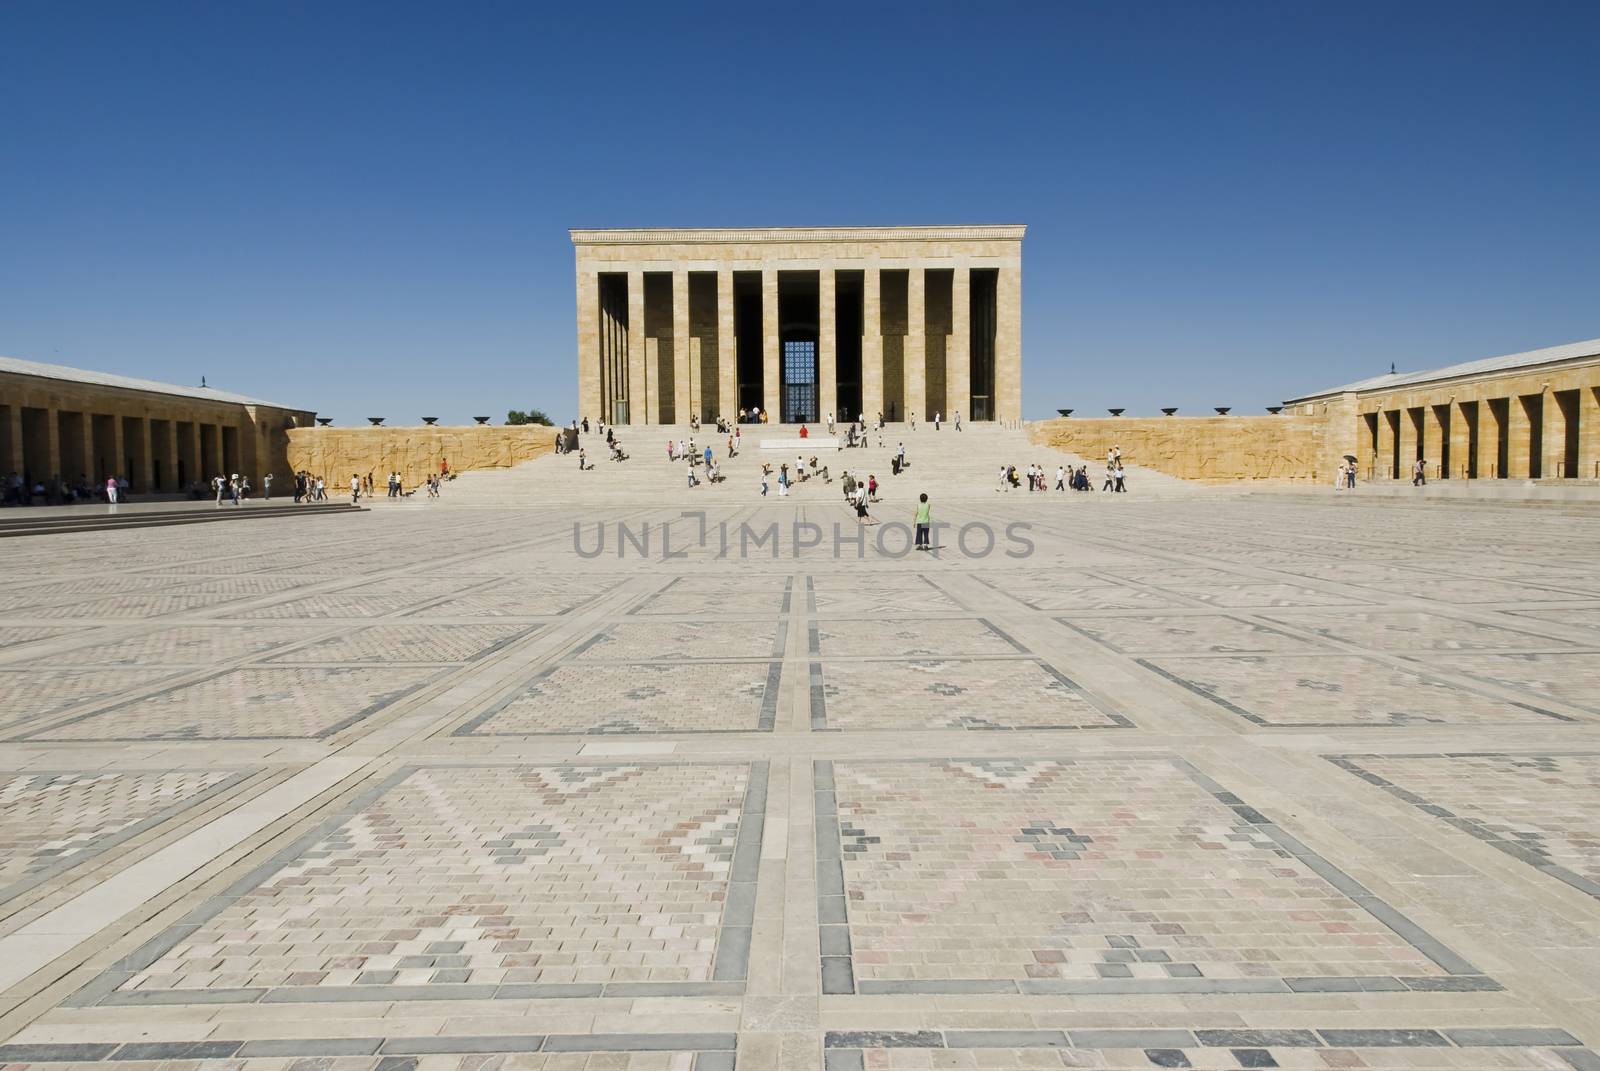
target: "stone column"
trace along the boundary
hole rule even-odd
[[[179,484],[178,471],[180,457],[178,439],[178,419],[174,416],[166,420],[166,460],[163,469],[163,490],[183,491],[183,487]]]
[[[775,268],[763,268],[761,273],[762,289],[762,308],[763,408],[767,412],[769,421],[775,424],[781,420],[781,359],[778,274]]]
[[[903,393],[905,412],[900,414],[901,420],[914,413],[921,416],[926,407],[926,369],[927,363],[926,316],[926,269],[920,265],[914,265],[908,271],[907,306],[907,332],[903,359],[904,385]]]
[[[45,472],[35,471],[34,476],[36,481],[46,480],[55,475],[64,475],[61,471],[63,450],[62,449],[60,411],[52,406],[46,410],[45,431],[47,448]],[[30,458],[30,465],[36,463]]]
[[[1500,475],[1498,468],[1499,427],[1489,398],[1481,397],[1477,409],[1477,429],[1478,433],[1477,462],[1478,478],[1483,479],[1493,479]]]
[[[112,432],[109,447],[109,471],[98,478],[103,482],[105,476],[114,475],[122,476],[133,482],[135,478],[135,473],[123,471],[127,465],[127,454],[123,418],[119,415],[111,415],[110,422]]]
[[[1372,478],[1378,480],[1395,478],[1398,474],[1393,471],[1393,464],[1395,440],[1395,430],[1389,419],[1388,411],[1380,409],[1378,413],[1378,439],[1376,463]]]
[[[655,399],[652,390],[656,377],[656,369],[648,367],[645,337],[644,286],[643,271],[630,269],[627,273],[627,352],[629,387],[629,421],[631,425],[640,425],[659,420]]]
[[[1585,386],[1580,388],[1578,408],[1579,432],[1579,477],[1585,479],[1600,479],[1600,388]]]
[[[21,474],[28,468],[25,450],[25,439],[23,431],[24,408],[20,403],[9,406],[10,416],[7,429],[9,456],[11,460],[11,468]],[[11,469],[9,469],[2,475],[9,477]]]
[[[1522,397],[1514,395],[1509,399],[1508,442],[1508,477],[1515,479],[1528,479],[1530,474],[1530,449],[1531,427]]]
[[[601,389],[601,353],[599,327],[598,273],[579,268],[576,280],[577,297],[576,301],[579,407],[578,417],[609,420],[612,414],[604,410]]]
[[[698,392],[694,389],[695,381],[691,358],[688,274],[686,269],[674,269],[671,278],[673,385],[673,407],[675,422],[687,423],[691,414],[698,409]]]
[[[1015,421],[1021,418],[1021,331],[1022,321],[1020,271],[1019,267],[1001,267],[998,276],[996,348],[995,357],[995,415],[999,420]]]
[[[862,396],[860,413],[865,414],[867,422],[873,421],[884,404],[883,362],[880,273],[877,259],[866,261],[863,277],[863,297],[861,362],[862,366]],[[853,421],[858,413],[845,414],[845,422]]]
[[[1468,422],[1467,411],[1462,402],[1453,400],[1450,404],[1450,466],[1452,471],[1446,475],[1450,478],[1466,479],[1470,460],[1471,447],[1470,428]]]
[[[99,482],[103,482],[104,476],[96,473],[97,464],[94,414],[87,409],[80,413],[81,427],[81,453],[83,474],[88,476],[91,487]],[[67,478],[74,481],[80,473],[73,473]]]
[[[213,451],[212,464],[216,473],[230,477],[231,473],[227,466],[226,453],[224,439],[223,424],[213,424]]]
[[[1396,476],[1409,481],[1412,476],[1412,468],[1418,456],[1418,431],[1410,407],[1402,407],[1399,411],[1400,470]]]
[[[1442,462],[1444,435],[1445,430],[1440,418],[1439,411],[1434,405],[1428,404],[1423,407],[1423,456],[1427,464],[1429,478],[1447,478],[1448,474],[1443,470]]]
[[[819,270],[818,337],[818,421],[824,423],[830,414],[835,414],[837,407],[837,334],[836,269],[830,265]]]
[[[1565,449],[1567,426],[1567,418],[1553,391],[1546,387],[1542,395],[1543,416],[1542,431],[1541,478],[1547,480],[1563,478],[1568,475],[1564,470],[1566,458]]]
[[[969,417],[971,412],[970,383],[970,316],[971,308],[970,267],[965,261],[957,263],[953,273],[952,292],[952,330],[946,356],[946,417],[951,416],[956,409]],[[922,414],[926,418],[932,414]]]
[[[139,419],[139,440],[135,462],[139,471],[135,474],[130,474],[130,480],[134,480],[135,488],[142,493],[150,493],[154,488],[154,474],[151,421],[148,415]]]
[[[720,415],[732,422],[739,407],[737,388],[737,343],[735,325],[733,277],[732,269],[719,268],[717,272],[718,376],[718,391]]]

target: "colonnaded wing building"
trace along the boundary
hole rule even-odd
[[[740,409],[765,409],[770,421],[789,423],[864,415],[895,420],[961,414],[970,421],[1021,419],[1021,247],[1025,226],[1010,225],[872,228],[652,229],[575,230],[580,412],[616,424],[665,424],[735,416]]]

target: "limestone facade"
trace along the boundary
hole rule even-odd
[[[540,425],[496,426],[470,426],[368,427],[338,428],[327,427],[295,428],[288,434],[288,460],[293,472],[303,471],[324,478],[331,490],[347,491],[351,474],[365,477],[370,473],[380,494],[389,472],[399,472],[405,489],[417,487],[428,475],[441,473],[441,462],[446,462],[452,474],[478,469],[505,468],[553,452],[557,428]]]
[[[1391,374],[1285,403],[1288,411],[1342,401],[1341,416],[1349,423],[1341,430],[1358,462],[1360,474],[1369,480],[1411,479],[1415,462],[1422,460],[1428,479],[1600,479],[1600,343],[1598,339],[1455,365],[1427,372]]]
[[[192,388],[0,357],[0,478],[17,472],[32,484],[60,477],[71,485],[84,478],[93,486],[102,486],[108,476],[127,477],[133,493],[173,493],[218,474],[247,476],[257,489],[270,471],[281,484],[291,473],[287,456],[289,430],[313,424],[314,413],[207,388]]]
[[[1034,439],[1090,459],[1103,458],[1108,447],[1119,445],[1125,461],[1184,478],[1221,481],[1263,479],[1325,480],[1331,482],[1345,456],[1356,457],[1358,481],[1410,480],[1419,459],[1429,480],[1600,480],[1600,339],[1410,373],[1393,373],[1287,401],[1276,416],[1247,416],[1060,419],[1040,422],[1030,428]]]
[[[1024,226],[953,226],[949,227],[575,230],[579,404],[581,415],[620,424],[662,424],[735,417],[739,409],[765,409],[772,423],[882,415],[892,420],[961,414],[965,420],[1018,420],[1021,416],[1021,248]]]
[[[1104,458],[1111,446],[1119,447],[1124,463],[1141,466],[1184,479],[1214,482],[1249,480],[1316,480],[1327,467],[1323,459],[1331,450],[1327,436],[1333,425],[1323,412],[1291,416],[1134,417],[1056,419],[1029,424],[1031,440],[1094,462]],[[1094,464],[1090,471],[1098,479],[1101,466]]]

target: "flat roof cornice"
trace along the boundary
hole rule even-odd
[[[692,244],[746,244],[815,242],[950,240],[1022,240],[1026,225],[956,225],[952,226],[795,228],[680,228],[574,229],[569,232],[574,245]]]

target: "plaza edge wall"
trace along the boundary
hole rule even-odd
[[[381,487],[390,471],[400,471],[405,488],[417,487],[428,475],[439,473],[441,461],[448,460],[451,473],[481,469],[506,468],[553,452],[556,428],[543,425],[494,426],[443,426],[345,428],[315,427],[292,429],[288,435],[289,481],[294,472],[304,471],[325,478],[331,493],[347,490],[350,474],[372,474],[376,485]]]
[[[1353,402],[1315,403],[1313,411],[1257,416],[1060,418],[1028,424],[1031,441],[1083,457],[1096,475],[1109,447],[1119,445],[1125,463],[1141,466],[1180,478],[1201,481],[1268,480],[1331,481],[1347,445],[1341,438],[1355,439]],[[1334,430],[1348,428],[1344,436]]]

